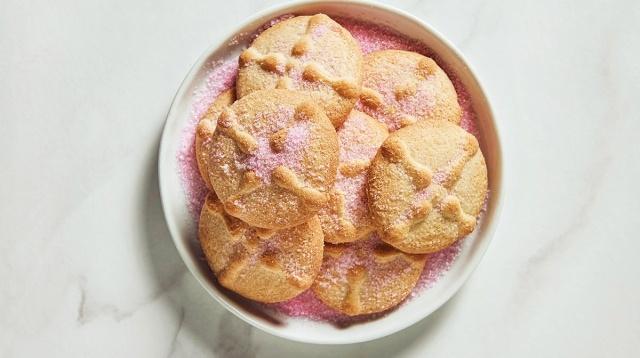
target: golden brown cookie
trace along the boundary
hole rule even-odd
[[[447,75],[432,59],[414,52],[398,50],[386,50],[373,52],[365,56],[363,70],[363,82],[359,108],[388,126],[389,130],[393,131],[421,120],[446,120],[459,125],[462,113],[454,87]]]
[[[248,49],[242,53],[239,60],[240,67],[236,86],[239,99],[255,91],[276,88],[303,91],[311,96],[324,111],[336,128],[342,123],[357,101],[362,80],[362,53],[358,44],[348,31],[323,13],[311,16],[299,16],[280,22],[259,35]]]
[[[323,251],[323,239],[319,222],[316,216],[301,225],[279,231],[255,228],[225,213],[222,205],[211,193],[206,200],[201,213],[199,228],[199,240],[208,263],[221,285],[248,298],[267,303],[283,301],[294,297],[310,287],[321,266]]]
[[[417,282],[427,260],[425,255],[406,254],[386,244],[374,234],[368,238],[351,243],[338,245],[326,244],[324,252],[322,267],[312,286],[313,290],[317,297],[327,305],[350,316],[379,312],[386,310],[400,303],[411,291]]]
[[[338,160],[338,142],[335,130],[323,112],[305,95],[299,92],[278,89],[255,92],[238,100],[221,113],[212,140],[209,156],[209,176],[212,186],[228,213],[254,226],[272,229],[278,229],[299,225],[314,216],[327,201],[327,194],[334,183]]]
[[[382,235],[382,240],[405,252],[414,253],[429,253],[443,249],[474,230],[477,217],[481,210],[487,193],[487,170],[484,158],[475,137],[456,125],[445,121],[423,121],[396,131],[386,139],[371,165],[367,190],[372,217]]]
[[[325,237],[325,242],[336,243],[351,242],[361,238],[374,230],[370,217],[365,189],[369,165],[379,147],[389,134],[385,126],[369,116],[361,112],[353,110],[338,131],[338,137],[340,148],[338,172],[335,184],[329,195],[328,204],[320,210],[319,215]]]
[[[222,110],[232,104],[235,100],[235,89],[232,88],[221,93],[212,103],[208,108],[204,115],[200,118],[196,132],[195,145],[196,156],[199,172],[208,189],[212,191],[211,183],[208,177],[208,162],[207,153],[211,151],[211,135],[214,131],[216,126],[218,117]]]

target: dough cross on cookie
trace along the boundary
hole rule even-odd
[[[345,275],[347,291],[341,303],[342,310],[349,312],[360,312],[363,305],[361,298],[365,286],[371,288],[371,282],[367,282],[371,274],[375,275],[374,271],[381,271],[388,270],[390,266],[385,266],[400,260],[403,265],[413,266],[417,264],[424,264],[424,255],[408,255],[384,243],[380,243],[374,247],[369,251],[350,253],[350,255],[357,255],[356,264],[348,268]],[[338,262],[340,262],[342,256],[347,252],[335,246],[327,245],[325,248],[325,254]]]
[[[390,137],[381,145],[381,154],[392,163],[396,163],[401,166],[416,188],[416,189],[421,190],[429,186],[431,182],[432,174],[431,170],[427,167],[418,162],[412,158],[405,144],[400,140]]]
[[[313,206],[322,206],[327,200],[326,194],[306,184],[291,168],[282,165],[275,168],[271,175],[275,184],[284,189],[298,196],[305,202]],[[295,109],[294,118],[297,121],[304,121],[314,116],[316,111],[315,107],[306,102],[301,104]]]
[[[388,237],[400,240],[407,234],[411,226],[425,219],[433,209],[438,210],[446,220],[454,222],[464,229],[471,228],[475,225],[475,217],[465,213],[460,204],[460,199],[451,191],[460,178],[462,172],[467,164],[480,148],[475,137],[469,134],[466,141],[463,145],[461,153],[452,160],[444,167],[426,179],[426,173],[430,171],[420,164],[415,162],[409,155],[401,141],[390,141],[384,145],[383,155],[393,162],[402,163],[405,173],[411,178],[418,192],[416,196],[421,199],[410,208],[408,212],[402,215],[387,231]]]
[[[238,220],[225,214],[223,206],[218,201],[206,201],[210,210],[218,213],[223,220],[223,224],[231,237],[232,243],[232,254],[224,267],[218,275],[218,279],[225,284],[231,284],[237,280],[240,273],[245,267],[263,256],[266,248],[265,241],[270,239],[274,235],[275,231],[273,230],[257,228],[249,228]]]
[[[310,82],[321,83],[326,85],[333,89],[336,93],[345,98],[354,99],[359,96],[359,86],[352,81],[344,79],[332,77],[326,69],[316,62],[307,60],[304,57],[314,46],[313,34],[314,30],[321,27],[329,18],[323,14],[318,14],[310,17],[305,33],[292,46],[290,54],[276,53],[271,53],[263,54],[254,48],[250,47],[241,53],[239,61],[240,66],[244,67],[253,62],[257,63],[261,69],[279,76],[276,86],[279,89],[295,89],[294,81],[291,77],[291,73],[296,72],[301,72],[303,80]]]
[[[276,185],[294,194],[311,206],[320,206],[327,202],[327,195],[320,191],[306,184],[293,169],[285,165],[279,165],[269,174]],[[234,141],[240,151],[248,155],[252,155],[256,152],[258,145],[258,140],[238,124],[232,110],[227,109],[220,115],[219,126],[222,133]],[[229,213],[236,213],[238,208],[236,204],[237,200],[261,187],[262,183],[256,172],[247,169],[243,174],[237,191],[225,201],[224,205]],[[290,127],[285,127],[268,135],[270,148],[275,153],[282,153],[286,148],[286,141]],[[315,116],[316,108],[311,104],[304,102],[296,107],[294,114],[294,126],[296,121],[306,121]]]
[[[335,210],[334,215],[327,214],[331,217],[332,222],[335,227],[335,231],[340,235],[344,237],[351,237],[356,235],[356,228],[347,217],[346,202],[345,196],[341,191],[334,190],[329,194],[327,207],[330,209],[332,208]]]
[[[258,144],[255,138],[249,133],[237,122],[235,114],[233,111],[227,108],[220,115],[218,121],[218,126],[220,129],[221,133],[233,140],[241,151],[246,154],[252,154],[257,148]]]
[[[359,98],[363,106],[368,107],[373,111],[387,115],[392,115],[398,119],[399,123],[399,128],[405,127],[418,121],[418,119],[412,114],[401,112],[385,104],[383,95],[374,89],[362,86]],[[410,83],[406,83],[396,87],[394,91],[395,99],[400,102],[409,98],[415,95],[417,90],[416,84]]]

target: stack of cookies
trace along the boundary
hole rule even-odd
[[[397,305],[412,291],[425,265],[427,255],[447,247],[473,231],[487,192],[487,169],[476,138],[459,127],[461,112],[455,89],[444,71],[431,59],[415,52],[392,50],[374,52],[365,56],[350,33],[325,14],[292,17],[262,32],[240,56],[236,87],[221,94],[201,119],[196,131],[196,152],[200,174],[210,191],[200,215],[199,239],[208,262],[221,285],[248,298],[267,303],[286,301],[310,288],[323,303],[350,316],[383,311]]]

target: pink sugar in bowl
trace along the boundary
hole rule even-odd
[[[453,45],[423,21],[397,9],[384,5],[360,1],[299,1],[270,8],[255,15],[226,36],[219,37],[194,65],[178,90],[168,115],[162,136],[159,157],[159,175],[162,203],[167,223],[177,249],[188,268],[208,293],[219,303],[242,320],[270,334],[297,341],[320,344],[344,344],[368,341],[389,335],[408,327],[426,317],[440,307],[456,293],[479,263],[487,248],[497,223],[501,204],[502,186],[502,169],[501,150],[497,126],[491,108],[484,91],[472,69]],[[199,177],[193,147],[195,124],[213,98],[233,85],[237,71],[237,59],[241,51],[249,45],[257,33],[280,20],[295,15],[310,15],[322,12],[331,17],[352,33],[365,53],[385,49],[403,49],[422,53],[431,57],[448,73],[458,93],[458,100],[463,110],[462,127],[477,137],[487,164],[489,180],[489,194],[484,211],[474,232],[454,245],[430,256],[417,287],[402,304],[384,313],[353,318],[342,315],[325,306],[308,291],[289,301],[268,305],[250,301],[221,287],[207,265],[197,239],[197,219],[207,191]]]

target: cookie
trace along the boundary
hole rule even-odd
[[[312,286],[313,291],[319,299],[327,305],[341,312],[351,316],[379,312],[386,310],[400,303],[411,291],[416,284],[424,267],[426,260],[426,255],[417,255],[404,253],[380,241],[374,233],[368,238],[347,244],[333,245],[326,243],[322,267]]]
[[[364,59],[362,92],[359,106],[362,110],[388,126],[390,132],[421,120],[446,120],[459,125],[462,113],[454,87],[447,75],[432,59],[414,52],[398,50],[386,50],[369,53]]]
[[[329,200],[327,205],[321,209],[318,215],[321,222],[326,242],[333,243],[351,242],[361,238],[374,230],[370,217],[365,189],[369,165],[379,147],[388,135],[386,127],[371,117],[361,112],[353,110],[338,131],[338,138],[340,146],[338,172],[335,184],[329,195]]]
[[[202,209],[199,227],[199,240],[208,263],[221,285],[243,296],[257,301],[270,303],[283,301],[294,297],[310,287],[321,266],[323,253],[323,240],[319,220],[315,216],[307,222],[291,228],[280,230],[272,230],[255,228],[225,213],[222,205],[213,194],[209,194]]]
[[[210,145],[211,143],[211,135],[214,131],[216,126],[218,117],[222,110],[232,104],[235,100],[235,89],[232,88],[221,93],[212,103],[208,108],[204,115],[200,118],[196,132],[195,143],[196,158],[199,172],[208,189],[213,190],[208,175],[208,158],[207,153],[211,151]]]
[[[429,253],[443,249],[473,231],[487,193],[487,170],[484,158],[475,137],[456,125],[445,121],[421,122],[401,129],[389,135],[373,161],[369,173],[367,192],[372,217],[384,241],[405,252],[414,253]]]
[[[322,111],[305,95],[299,92],[278,89],[255,92],[238,100],[221,113],[211,141],[211,150],[209,154],[208,175],[214,190],[228,213],[254,226],[271,229],[281,229],[301,224],[314,216],[327,201],[327,193],[334,184],[338,160],[338,143],[336,131]]]
[[[348,31],[323,13],[311,16],[299,16],[280,22],[260,34],[246,51],[242,53],[239,59],[239,72],[236,84],[238,99],[258,90],[273,89],[286,89],[302,91],[310,95],[313,99],[324,111],[336,128],[341,124],[354,106],[358,98],[362,79],[362,53],[358,44]]]

